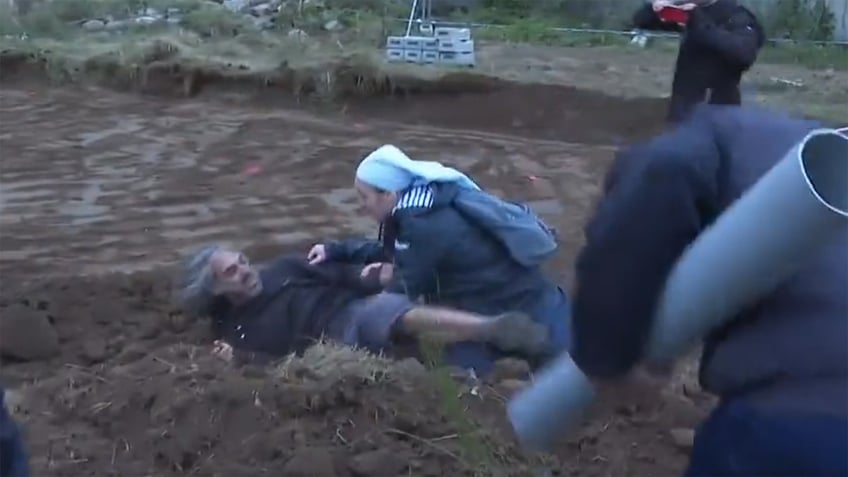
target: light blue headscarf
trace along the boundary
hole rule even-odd
[[[458,170],[445,166],[438,162],[432,161],[415,161],[410,158],[398,148],[392,145],[384,145],[371,153],[361,161],[356,171],[356,178],[361,181],[375,188],[391,192],[398,192],[411,187],[429,184],[434,182],[449,183],[454,183],[463,188],[480,190],[479,186],[470,178]]]

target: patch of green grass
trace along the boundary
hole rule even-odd
[[[433,371],[435,379],[436,391],[440,396],[443,409],[447,418],[457,426],[458,436],[462,451],[461,457],[465,463],[475,475],[486,476],[494,475],[495,459],[474,422],[469,418],[462,400],[462,391],[445,365],[444,349],[441,344],[430,341],[422,340],[421,349],[425,362]]]
[[[790,64],[797,64],[812,69],[821,69],[848,70],[848,46],[831,45],[825,46],[793,44],[771,45],[763,49],[759,60],[767,63]]]

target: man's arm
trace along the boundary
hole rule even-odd
[[[696,127],[690,122],[650,142],[620,154],[611,174],[614,178],[587,227],[587,242],[578,258],[576,270],[577,286],[574,303],[575,361],[589,376],[605,378],[626,374],[640,360],[651,328],[654,311],[670,270],[683,251],[697,236],[704,225],[703,210],[715,193],[715,171],[718,161],[718,152],[706,123]]]
[[[380,241],[368,239],[349,239],[326,243],[327,258],[331,261],[360,264],[383,262],[388,260],[383,245]]]
[[[720,54],[728,61],[736,65],[743,70],[750,68],[755,61],[759,52],[765,41],[764,33],[762,28],[754,15],[746,9],[739,7],[736,13],[723,25],[719,25],[706,13],[699,8],[696,8],[690,12],[689,20],[687,25],[688,37],[695,43],[713,50]]]

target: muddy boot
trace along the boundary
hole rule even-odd
[[[486,341],[493,346],[505,352],[517,352],[532,356],[542,354],[548,351],[549,343],[549,333],[546,327],[534,322],[528,315],[518,312],[510,312],[493,317],[491,321],[487,323],[487,330]]]

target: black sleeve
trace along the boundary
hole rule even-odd
[[[362,278],[361,273],[364,267],[360,265],[339,264],[331,263],[323,263],[311,267],[320,274],[322,278],[332,284],[338,285],[355,290],[360,293],[366,295],[376,294],[382,291],[382,287],[379,282],[379,276],[373,276]]]
[[[687,25],[688,39],[694,43],[713,50],[722,55],[726,60],[744,70],[750,68],[754,63],[765,40],[764,31],[753,13],[742,7],[738,7],[735,13],[726,21],[718,25],[709,15],[698,8],[691,11]]]
[[[438,289],[437,272],[440,262],[450,249],[456,236],[446,231],[458,230],[455,223],[459,218],[452,209],[444,209],[423,215],[404,215],[399,218],[399,228],[397,240],[399,246],[395,251],[393,282],[385,290],[389,292],[405,294],[412,299],[436,293]]]
[[[369,277],[364,280],[361,276],[363,266],[355,264],[332,262],[334,261],[324,262],[311,266],[305,258],[298,256],[287,256],[277,260],[272,266],[276,268],[276,275],[288,280],[299,281],[309,281],[352,289],[364,295],[375,294],[382,291],[379,281]]]
[[[681,253],[699,234],[704,221],[701,215],[705,202],[714,196],[718,155],[712,136],[696,128],[682,126],[648,143],[620,154],[607,182],[609,186],[586,230],[587,243],[579,255],[576,268],[577,285],[574,302],[575,361],[589,376],[612,377],[624,374],[640,361],[651,327],[655,308],[668,274]]]
[[[632,27],[637,29],[653,31],[666,31],[679,32],[684,29],[676,23],[670,22],[663,22],[654,10],[651,2],[646,3],[634,13],[632,20]]]
[[[345,240],[335,241],[326,244],[328,260],[347,263],[364,264],[389,261],[384,251],[383,245],[380,241],[368,239],[349,239]]]

